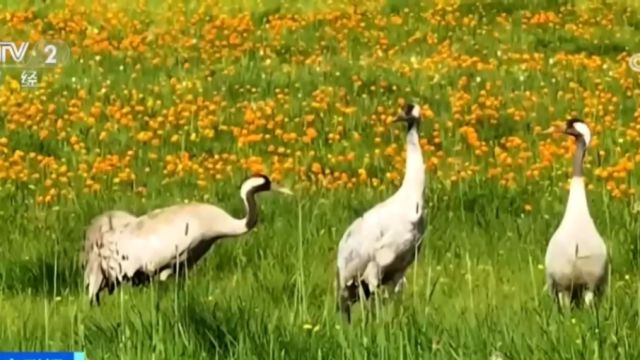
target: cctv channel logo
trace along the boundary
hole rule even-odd
[[[36,68],[64,66],[70,61],[70,49],[64,42],[55,40],[51,41],[46,41],[42,40],[34,44],[27,42],[0,41],[0,68],[5,67],[5,68],[16,67]]]
[[[628,60],[629,67],[630,67],[632,71],[636,72],[640,72],[640,53],[635,53],[637,54],[633,54]]]

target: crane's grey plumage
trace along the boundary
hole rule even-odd
[[[367,299],[380,286],[393,287],[395,291],[399,291],[405,283],[404,273],[413,262],[418,252],[421,239],[425,229],[423,213],[425,178],[424,164],[419,141],[418,130],[420,119],[420,107],[409,103],[395,122],[406,122],[408,126],[407,137],[407,150],[405,176],[399,189],[389,198],[366,212],[349,226],[339,243],[337,259],[338,308],[350,319],[350,306],[358,300],[358,290],[359,286]]]
[[[90,255],[99,265],[86,268],[89,296],[92,303],[99,304],[99,294],[104,289],[108,289],[110,293],[123,282],[129,281],[135,284],[145,283],[158,274],[162,279],[182,269],[191,267],[200,260],[218,239],[242,235],[254,228],[259,220],[255,198],[256,193],[273,190],[291,195],[291,191],[274,183],[266,175],[254,175],[243,182],[240,193],[246,208],[246,216],[238,220],[213,204],[199,203],[181,204],[155,210],[143,216],[134,218],[118,227],[103,231],[92,242]]]
[[[584,300],[587,305],[591,304],[595,297],[602,294],[608,279],[608,270],[607,247],[599,233],[590,214],[586,194],[583,173],[583,159],[591,138],[590,130],[582,120],[574,118],[566,122],[564,133],[573,136],[576,141],[576,150],[573,161],[573,175],[571,181],[568,200],[562,221],[550,240],[546,251],[545,262],[547,285],[551,295],[556,298],[561,306],[571,303],[578,305]]]

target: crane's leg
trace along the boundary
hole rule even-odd
[[[597,305],[598,301],[604,293],[609,277],[609,266],[606,262],[603,272],[601,276],[596,283],[588,286],[585,290],[584,297],[584,301],[587,306]]]
[[[130,278],[132,286],[145,286],[151,281],[151,277],[145,273],[141,271],[136,271],[136,273]]]
[[[571,305],[571,293],[568,291],[563,291],[565,290],[561,291],[558,291],[557,297],[558,299],[558,303],[560,307],[560,309],[564,309],[570,307]]]
[[[562,311],[565,303],[570,303],[570,296],[562,289],[559,286],[549,274],[547,274],[547,290],[549,291],[549,295],[551,296],[558,306],[558,310]]]
[[[363,274],[361,282],[361,287],[365,298],[370,299],[369,306],[369,310],[371,311],[371,315],[375,315],[376,306],[378,305],[378,301],[376,301],[381,283],[381,270],[379,264],[375,261],[370,261],[367,266]]]
[[[397,272],[393,274],[387,279],[383,278],[384,286],[384,298],[388,298],[391,293],[396,294],[400,293],[404,289],[406,285],[406,279],[403,272]]]
[[[403,273],[398,273],[392,283],[393,287],[394,293],[399,293],[405,288],[407,283],[406,278]]]
[[[352,281],[339,289],[338,294],[338,309],[346,318],[348,323],[352,322],[351,321],[351,305],[358,300],[358,292],[357,285]]]
[[[557,289],[555,284],[552,278],[548,273],[546,276],[546,289],[551,297],[555,300],[557,300]]]
[[[380,284],[380,268],[376,261],[370,261],[367,266],[363,274],[363,279],[368,285],[370,293],[375,293],[378,288]]]
[[[594,293],[591,289],[587,289],[585,292],[584,297],[584,301],[586,306],[588,306],[588,307],[592,305],[594,301]]]
[[[170,276],[173,274],[173,269],[171,268],[167,268],[163,270],[162,270],[159,275],[159,279],[162,281],[164,281]]]

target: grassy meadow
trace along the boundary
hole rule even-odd
[[[0,0],[0,41],[63,40],[72,52],[70,64],[43,72],[39,89],[21,89],[19,69],[0,70],[0,350],[84,350],[90,359],[640,359],[640,205],[636,164],[640,161],[640,73],[631,70],[626,59],[640,50],[640,8],[633,2],[573,1],[336,1],[215,0],[209,1],[34,1]],[[248,235],[218,243],[184,282],[153,283],[145,288],[124,287],[91,308],[82,285],[81,254],[85,227],[95,215],[113,208],[139,213],[185,201],[212,201],[240,218],[245,214],[238,190],[243,177],[261,171],[296,191],[294,198],[271,193],[259,194],[260,225]],[[388,123],[408,100],[425,107],[420,133],[428,175],[428,228],[422,254],[407,276],[408,288],[374,313],[357,308],[350,327],[335,312],[335,258],[338,241],[349,224],[364,211],[396,190],[404,173],[404,128]],[[585,119],[594,133],[585,166],[591,213],[610,250],[612,269],[608,290],[598,311],[587,309],[559,314],[546,292],[543,267],[545,247],[564,212],[574,143],[570,137],[543,135],[540,131],[575,114]]]

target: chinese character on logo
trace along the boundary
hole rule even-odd
[[[38,80],[37,73],[36,71],[30,70],[28,71],[23,71],[21,75],[21,86],[24,88],[33,88],[37,87]]]

